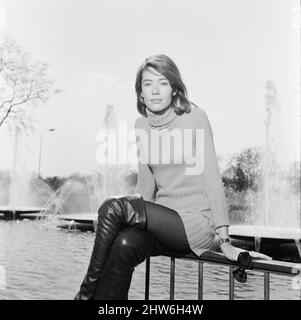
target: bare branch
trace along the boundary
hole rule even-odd
[[[4,100],[0,105],[0,109],[3,108],[4,108],[5,104],[7,104],[12,103],[15,98],[15,96],[12,97],[12,98],[8,100]]]
[[[2,98],[0,95],[0,113],[2,113],[2,118],[0,121],[0,127],[11,118],[11,121],[25,126],[24,118],[26,114],[26,121],[28,124],[33,121],[32,114],[29,112],[41,102],[45,102],[61,91],[53,89],[53,81],[47,74],[49,64],[38,61],[33,62],[32,58],[18,46],[14,40],[10,38],[6,38],[0,50],[0,92],[4,93]],[[23,105],[26,108],[18,108]]]
[[[0,127],[7,118],[9,115],[13,107],[24,104],[25,103],[31,101],[35,99],[39,99],[41,98],[37,95],[38,96],[33,96],[23,100],[24,101],[20,101],[10,105],[9,109],[7,110],[5,115],[0,122]]]

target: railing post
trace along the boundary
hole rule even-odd
[[[198,300],[203,300],[203,270],[204,266],[203,262],[199,261],[198,262]]]
[[[270,300],[270,279],[269,275],[270,276],[269,272],[264,272],[264,300]]]
[[[146,260],[146,267],[145,284],[145,300],[149,300],[149,291],[150,275],[150,259],[149,256]]]
[[[254,244],[255,250],[256,252],[260,252],[261,238],[262,237],[255,237],[254,240]]]
[[[229,266],[229,300],[234,300],[234,278],[233,274],[234,268],[233,266]]]
[[[211,253],[207,255],[209,256],[204,255],[200,260],[191,255],[183,256],[184,259],[194,260],[194,261],[198,260],[198,299],[203,300],[204,274],[204,263],[211,263],[222,264],[229,267],[229,300],[235,300],[235,284],[233,272],[237,266],[229,265],[228,261],[220,254],[216,253]],[[264,299],[269,301],[270,297],[270,273],[283,274],[293,276],[300,274],[296,271],[296,264],[288,262],[281,262],[273,261],[273,263],[257,261],[254,260],[253,269],[254,271],[258,271],[264,274]],[[170,273],[170,300],[174,300],[175,296],[175,261],[176,257],[174,256],[166,255],[171,258]],[[146,261],[145,291],[145,300],[149,300],[150,269],[150,257]],[[297,264],[298,271],[300,270],[300,264]],[[301,287],[300,289],[300,299],[301,297]]]
[[[174,300],[175,281],[175,257],[171,257],[171,261],[170,278],[170,300]]]

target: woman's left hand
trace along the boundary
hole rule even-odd
[[[233,246],[231,243],[225,243],[220,246],[222,252],[228,260],[237,261],[239,253],[246,251],[247,251]],[[269,260],[273,259],[271,257],[261,253],[253,251],[248,251],[250,255],[252,258],[259,259],[265,259]]]

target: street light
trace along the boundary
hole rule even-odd
[[[43,137],[44,133],[56,131],[54,130],[56,129],[52,128],[50,129],[45,130],[41,133],[40,142],[39,158],[38,173],[38,177],[41,178],[40,172],[41,164],[42,147]]]

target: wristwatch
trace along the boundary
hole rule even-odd
[[[219,240],[219,244],[220,246],[225,243],[231,243],[230,238],[228,237],[226,238],[220,238]]]

